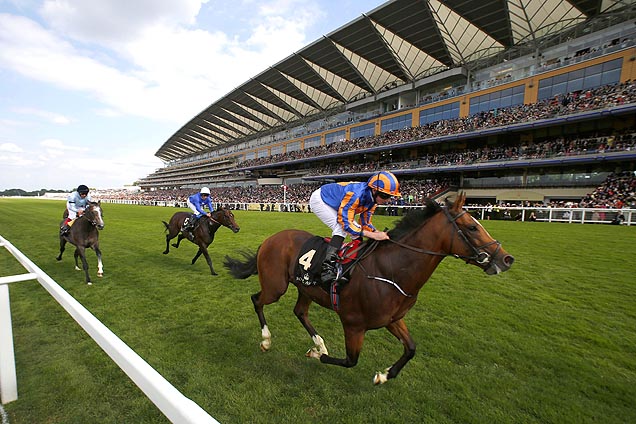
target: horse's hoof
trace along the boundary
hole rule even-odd
[[[218,275],[219,274],[215,272],[211,272],[211,275],[214,276]]]
[[[178,248],[178,245],[176,244],[172,244],[172,247],[177,248]]]
[[[97,276],[101,278],[102,276],[103,278],[103,273],[97,273]]]
[[[76,266],[75,266],[75,270],[80,271],[82,270],[78,267]]]
[[[58,261],[61,261],[63,259],[60,257],[56,257],[57,262]]]
[[[315,348],[311,348],[306,352],[305,356],[309,358],[321,359],[320,358],[320,357],[322,354],[314,347]]]
[[[379,385],[384,383],[388,381],[388,372],[390,368],[386,368],[385,372],[376,372],[375,377],[374,375],[373,381],[374,385]]]
[[[266,352],[270,349],[271,345],[271,341],[267,340],[267,341],[265,340],[260,343],[260,348],[262,352]]]
[[[88,284],[86,285],[92,285],[92,282],[90,281],[86,283]]]
[[[167,254],[170,252],[167,250],[163,252],[163,254]]]

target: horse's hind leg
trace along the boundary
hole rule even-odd
[[[170,249],[170,240],[175,237],[173,236],[175,235],[171,235],[171,233],[168,233],[166,236],[166,248],[163,254],[168,254]]]
[[[251,296],[251,299],[258,317],[260,323],[262,339],[260,346],[261,350],[264,352],[269,350],[271,346],[271,335],[263,311],[263,306],[276,302],[286,292],[287,286],[287,283],[282,290],[271,291],[269,287],[265,287],[261,283],[262,290],[259,292]]]
[[[416,346],[403,320],[402,319],[388,325],[387,328],[397,339],[401,341],[404,347],[404,353],[394,364],[383,372],[377,372],[373,380],[375,385],[385,383],[388,379],[395,378],[410,359],[414,357],[416,350]]]
[[[299,290],[296,304],[294,308],[294,313],[308,333],[314,343],[314,347],[310,348],[306,353],[306,357],[320,358],[320,356],[324,354],[328,355],[327,349],[321,336],[318,334],[308,318],[309,305],[313,302],[310,298],[306,296]]]
[[[175,248],[179,248],[180,242],[186,237],[181,233],[179,233],[177,238],[177,242],[172,244],[173,247]]]

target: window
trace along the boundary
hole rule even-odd
[[[524,97],[524,85],[519,85],[514,87],[501,90],[479,96],[474,97],[470,99],[470,115],[506,107],[515,106],[523,103]]]
[[[454,102],[448,104],[424,110],[420,111],[419,121],[419,125],[422,126],[434,122],[459,118],[459,102]]]
[[[538,101],[554,97],[561,94],[565,94],[576,91],[592,89],[604,85],[615,84],[619,82],[623,59],[621,58],[599,64],[561,74],[553,77],[541,79],[539,82]]]
[[[374,123],[371,123],[367,124],[351,128],[350,132],[351,136],[351,140],[352,139],[363,137],[371,136],[375,135],[375,125]]]
[[[381,121],[381,134],[389,131],[402,129],[406,128],[410,128],[412,125],[412,113],[403,115],[392,118],[389,118]]]

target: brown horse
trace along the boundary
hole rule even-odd
[[[75,220],[67,234],[60,237],[60,252],[56,259],[61,262],[66,243],[69,242],[77,247],[74,253],[75,265],[75,269],[80,270],[77,257],[81,258],[87,284],[91,286],[92,282],[88,270],[89,267],[86,259],[85,252],[85,248],[91,248],[95,251],[98,261],[98,277],[103,277],[103,267],[101,251],[99,247],[99,234],[98,230],[102,230],[104,227],[103,215],[101,207],[101,202],[90,202],[85,209],[83,215]],[[68,215],[68,211],[65,210],[62,221],[60,227]]]
[[[294,274],[297,263],[306,264],[308,255],[299,256],[300,249],[313,234],[299,230],[284,230],[266,239],[255,254],[246,254],[243,261],[226,256],[225,265],[235,278],[245,278],[258,273],[261,291],[251,297],[260,322],[262,338],[261,348],[264,352],[271,347],[271,336],[263,311],[263,306],[276,302],[286,291],[290,282],[298,286],[298,298],[293,311],[311,337],[315,346],[307,352],[307,356],[317,358],[323,363],[352,367],[357,364],[366,331],[385,327],[403,344],[404,352],[395,363],[384,371],[376,373],[373,383],[380,384],[396,376],[415,353],[415,344],[403,319],[416,302],[418,293],[445,256],[452,256],[479,267],[490,275],[508,270],[515,259],[505,251],[472,216],[462,209],[466,194],[460,194],[454,204],[443,207],[432,201],[428,201],[425,209],[408,213],[389,233],[391,240],[374,242],[352,268],[349,282],[340,290],[340,302],[337,311],[344,330],[347,358],[341,359],[330,356],[321,337],[315,330],[308,317],[309,306],[313,301],[326,308],[334,308],[329,294],[321,288],[296,283]]]
[[[208,252],[208,247],[214,240],[216,231],[222,226],[226,227],[237,233],[240,229],[235,220],[233,213],[229,209],[221,208],[211,213],[211,218],[204,216],[200,218],[198,224],[192,232],[194,237],[192,243],[196,244],[199,248],[191,263],[194,265],[198,258],[203,254],[209,266],[212,275],[217,275],[213,267],[211,259]],[[169,223],[162,221],[168,232],[166,236],[166,248],[163,254],[169,254],[170,240],[178,236],[176,243],[171,246],[178,248],[182,239],[187,238],[181,231],[184,221],[188,217],[192,214],[188,212],[177,212],[172,217]]]

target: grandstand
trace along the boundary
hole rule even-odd
[[[247,81],[191,119],[159,148],[156,154],[166,165],[138,182],[144,192],[181,194],[207,184],[214,192],[242,196],[258,187],[270,192],[272,187],[307,187],[327,181],[360,180],[379,169],[391,169],[407,186],[406,195],[421,195],[423,184],[437,188],[424,190],[426,196],[449,190],[464,189],[471,203],[580,201],[614,175],[633,175],[636,161],[636,9],[634,1],[568,0],[483,2],[478,0],[425,1],[391,0],[309,45]]]

